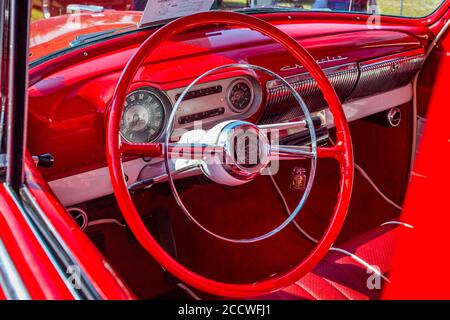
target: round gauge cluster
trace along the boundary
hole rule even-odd
[[[120,131],[123,138],[130,142],[137,143],[144,143],[151,142],[158,138],[164,128],[165,120],[165,109],[162,97],[154,91],[149,89],[140,89],[129,94],[126,99],[123,112]]]
[[[250,107],[253,101],[253,91],[251,87],[251,84],[246,81],[242,80],[238,80],[237,82],[233,83],[228,92],[227,98],[231,108],[237,112],[241,112],[246,111],[248,107]]]

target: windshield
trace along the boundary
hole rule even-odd
[[[150,25],[161,24],[181,16],[207,10],[232,10],[246,13],[288,11],[293,10],[331,12],[353,12],[397,16],[412,18],[428,16],[436,10],[445,0],[99,0],[95,1],[79,0],[33,0],[32,17],[30,36],[30,59],[32,63],[59,52],[63,52],[82,45]]]

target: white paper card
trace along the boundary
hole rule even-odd
[[[148,0],[145,10],[141,19],[140,25],[154,24],[171,19],[175,18],[189,15],[200,12],[209,11],[213,4],[214,0]]]

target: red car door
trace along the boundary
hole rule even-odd
[[[0,1],[0,42],[2,62],[0,66],[0,93],[2,104],[0,134],[0,299],[129,299],[133,297],[109,265],[84,234],[72,231],[74,222],[64,209],[59,207],[51,192],[41,187],[39,174],[35,167],[44,159],[38,156],[32,157],[25,152],[26,139],[28,76],[28,62],[29,16],[31,1]]]

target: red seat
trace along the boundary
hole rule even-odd
[[[351,257],[342,253],[331,250],[321,263],[311,272],[294,284],[284,289],[274,293],[257,298],[257,299],[286,300],[300,299],[325,300],[355,300],[378,299],[382,290],[378,289],[370,289],[367,283],[369,278],[375,274]],[[397,225],[384,225],[365,233],[337,246],[338,247],[356,255],[378,269],[385,276],[390,269],[390,264],[395,240],[397,234],[407,228]],[[383,278],[379,282],[384,283]]]

